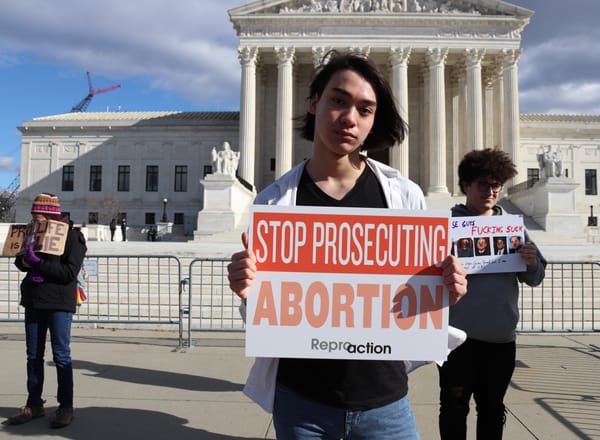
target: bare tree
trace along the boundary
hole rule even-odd
[[[99,224],[109,224],[112,218],[119,220],[119,216],[122,211],[124,211],[123,206],[123,202],[119,201],[112,193],[109,193],[104,196],[99,214]]]

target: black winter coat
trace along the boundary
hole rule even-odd
[[[22,255],[16,257],[15,264],[21,271],[28,272],[21,284],[21,305],[27,308],[66,311],[74,313],[76,309],[76,294],[77,278],[87,250],[85,239],[80,230],[70,229],[66,240],[64,253],[60,256],[41,253],[36,254],[41,258],[40,262],[30,268],[24,267]],[[40,276],[45,280],[41,283],[32,282],[32,273]]]

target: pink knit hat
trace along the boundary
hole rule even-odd
[[[53,194],[49,193],[40,193],[34,200],[31,210],[31,214],[42,214],[46,215],[51,218],[56,219],[60,219],[61,209],[59,200],[57,196]]]

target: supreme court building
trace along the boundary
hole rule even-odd
[[[600,116],[520,115],[518,73],[521,50],[521,34],[534,12],[501,0],[259,0],[227,11],[239,40],[241,91],[239,113],[136,113],[80,113],[42,117],[23,123],[21,178],[22,202],[17,207],[17,221],[26,217],[29,201],[41,189],[54,188],[78,222],[89,219],[89,213],[101,213],[106,197],[94,193],[112,193],[110,200],[124,201],[118,211],[127,215],[128,223],[142,226],[161,214],[163,197],[173,201],[168,203],[189,235],[205,202],[200,182],[210,171],[210,150],[226,140],[240,155],[237,177],[253,192],[260,190],[311,154],[311,145],[294,131],[294,117],[305,114],[309,84],[315,68],[329,50],[351,51],[370,57],[385,72],[392,86],[401,113],[409,124],[409,135],[403,144],[388,150],[369,153],[375,158],[392,165],[421,186],[431,207],[448,208],[461,196],[456,169],[463,155],[472,149],[499,148],[510,153],[520,172],[508,186],[525,191],[541,178],[538,158],[550,146],[560,152],[564,177],[570,179],[573,201],[572,212],[584,228],[591,206],[599,207],[597,175],[600,164]],[[92,173],[105,169],[103,190],[93,192]],[[64,190],[64,167],[69,167],[74,184],[70,194]],[[127,191],[117,189],[126,170],[133,177]],[[155,173],[156,185],[148,185],[148,171]],[[184,192],[181,180],[185,170],[186,183]],[[102,147],[103,155],[93,152]]]

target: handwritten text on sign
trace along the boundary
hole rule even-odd
[[[34,223],[24,224],[11,224],[3,248],[3,256],[13,256],[21,253],[23,249],[23,244],[28,236],[34,235],[33,248],[36,252],[41,252],[54,255],[61,255],[63,254],[67,236],[68,235],[69,225],[59,221],[49,220],[45,222],[35,223],[35,228],[33,227]]]
[[[250,246],[257,258],[258,274],[248,298],[246,354],[250,356],[313,357],[360,359],[406,359],[437,360],[445,358],[447,334],[447,296],[441,280],[441,270],[437,265],[449,254],[448,215],[445,211],[405,211],[376,209],[255,206],[251,209]]]

